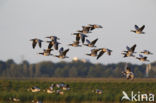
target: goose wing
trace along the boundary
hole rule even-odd
[[[145,57],[143,55],[139,54],[139,57],[141,58]]]
[[[126,47],[126,48],[129,52],[130,48],[127,46]]]
[[[36,46],[37,42],[34,41],[36,40],[33,40],[32,44],[33,50]]]
[[[106,52],[101,51],[97,57],[97,59],[98,59]]]
[[[94,45],[97,41],[99,39],[96,39],[92,41],[91,44]]]
[[[59,53],[62,54],[63,50],[64,50],[62,46],[59,50]]]
[[[66,54],[69,50],[70,49],[66,49],[63,53],[64,57]]]
[[[58,50],[58,45],[60,45],[56,42],[54,45],[55,50]]]
[[[141,30],[142,32],[145,27],[145,25],[144,25],[140,28],[139,27],[140,32]]]
[[[87,38],[86,41],[89,45],[90,43],[90,42]]]
[[[136,43],[135,45],[134,45],[129,49],[133,52],[134,52],[136,47]]]
[[[51,49],[53,45],[51,42],[50,42],[48,46],[49,49]]]
[[[81,39],[83,44],[85,41],[85,37],[87,37],[87,35],[83,34],[81,34]]]
[[[137,31],[138,29],[140,28],[136,25],[134,26]]]
[[[79,41],[80,39],[80,37],[78,33],[76,36],[76,41]]]

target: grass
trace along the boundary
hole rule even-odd
[[[120,100],[122,96],[122,92],[123,90],[129,93],[133,90],[136,94],[139,90],[142,93],[151,93],[156,94],[156,88],[155,90],[156,84],[156,79],[151,78],[147,79],[136,79],[133,81],[129,81],[125,79],[104,78],[103,78],[38,78],[34,79],[1,79],[0,82],[0,103],[9,103],[7,102],[10,97],[14,97],[19,98],[22,102],[23,103],[31,103],[31,100],[35,99],[44,101],[44,103],[120,103]],[[52,94],[48,94],[42,91],[47,88],[53,83],[58,83],[62,82],[66,83],[70,85],[71,90],[67,91],[66,90],[64,95]],[[28,92],[27,89],[32,87],[34,86],[38,86],[42,90],[38,93],[36,93]],[[104,94],[100,95],[96,94],[91,91],[96,89],[102,89]]]

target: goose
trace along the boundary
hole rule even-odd
[[[53,41],[47,41],[48,44],[49,42],[48,49],[51,49],[54,45],[54,49],[57,50],[58,50],[59,44],[62,44],[56,41],[52,40]]]
[[[126,79],[130,79],[133,80],[134,78],[134,74],[128,66],[125,71],[121,73],[125,76],[126,76]]]
[[[81,38],[82,43],[84,44],[86,36],[87,38],[88,36],[87,35],[79,33],[73,33],[73,35],[76,35],[76,41],[79,41]]]
[[[149,50],[145,50],[139,53],[142,53],[146,55],[152,55],[154,54],[149,51]]]
[[[56,41],[61,39],[56,36],[49,36],[44,38],[48,38],[52,40],[53,41],[58,42]]]
[[[41,48],[43,40],[35,38],[30,40],[31,42],[32,40],[32,44],[33,50],[35,48],[37,43],[38,43],[40,48]]]
[[[56,93],[62,95],[64,95],[64,92],[60,90],[56,90]]]
[[[9,100],[15,102],[19,102],[21,100],[17,98],[9,98]]]
[[[40,88],[39,88],[35,86],[36,87],[32,87],[31,90],[33,92],[39,92],[40,90]]]
[[[98,38],[96,39],[91,42],[87,39],[86,40],[88,44],[84,44],[85,46],[92,47],[96,47],[95,44],[97,42]]]
[[[137,34],[145,34],[145,32],[143,32],[143,31],[145,27],[145,25],[144,25],[141,27],[140,28],[136,25],[134,26],[136,30],[131,30],[131,32],[133,32]]]
[[[95,92],[97,94],[102,94],[104,92],[102,90],[98,89],[96,89]]]
[[[64,50],[64,48],[62,46],[59,50],[59,55],[55,55],[55,57],[63,59],[66,58],[70,58],[66,56],[66,53],[70,50],[68,49]]]
[[[49,56],[53,54],[50,54],[53,49],[43,49],[45,50],[41,53],[37,53],[44,56]]]
[[[123,53],[121,53],[125,56],[123,57],[130,57],[130,56],[134,57],[133,53],[137,53],[135,52],[136,44],[134,44],[131,48],[127,46],[127,48],[126,46],[127,51],[123,51]]]
[[[51,89],[52,88],[48,88],[47,91],[48,94],[54,93],[56,91]]]
[[[71,46],[76,47],[80,47],[82,46],[78,44],[81,42],[77,41],[75,41],[71,44],[68,45]]]
[[[134,53],[131,53],[127,51],[128,52],[121,53],[125,59],[125,57],[134,57],[136,56],[132,54]]]
[[[140,56],[135,58],[143,62],[145,61],[149,62],[149,60],[147,60],[147,57],[140,54],[138,55]]]
[[[70,84],[64,84],[62,87],[63,90],[70,90],[69,85]]]
[[[90,29],[91,31],[91,27],[89,26],[82,26],[82,30],[78,30],[77,32],[85,34],[90,33],[91,33]]]
[[[99,49],[101,50],[97,57],[98,60],[106,51],[109,56],[110,56],[112,51],[113,50],[111,50],[107,48],[103,48]]]
[[[91,27],[90,30],[93,30],[97,28],[104,28],[100,25],[96,24],[89,24],[87,25]]]
[[[101,49],[92,49],[90,54],[86,54],[86,55],[96,57],[97,56],[97,52]]]

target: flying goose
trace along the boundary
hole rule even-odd
[[[58,42],[56,41],[61,39],[56,36],[49,36],[44,38],[48,38],[55,42]]]
[[[82,30],[78,30],[77,32],[85,34],[90,33],[91,33],[90,29],[91,31],[91,27],[89,26],[82,26]]]
[[[125,56],[123,57],[130,57],[130,56],[134,57],[133,53],[137,53],[135,52],[136,44],[134,44],[131,48],[127,46],[127,48],[126,46],[127,51],[123,51],[123,53],[121,53]]]
[[[83,44],[89,47],[96,47],[95,44],[97,42],[98,38],[96,39],[91,42],[87,39],[86,40],[88,44]]]
[[[86,36],[87,38],[88,36],[87,35],[79,33],[73,33],[73,35],[76,35],[76,41],[79,41],[81,38],[82,43],[84,44]]]
[[[43,41],[44,40],[42,40],[35,38],[30,40],[31,42],[32,40],[32,44],[33,50],[35,48],[37,43],[38,43],[40,48],[41,48],[42,45],[41,45]]]
[[[137,57],[135,58],[143,62],[145,61],[149,62],[149,60],[147,60],[147,57],[140,54],[139,57]]]
[[[77,41],[75,41],[71,44],[68,45],[71,46],[76,47],[80,47],[82,46],[78,44],[81,42]]]
[[[143,32],[143,31],[145,27],[145,25],[144,25],[141,27],[140,28],[136,25],[134,26],[135,28],[135,30],[131,30],[131,32],[133,32],[137,34],[145,34],[145,32]]]
[[[106,51],[107,53],[110,57],[112,50],[104,48],[99,49],[101,50],[98,56],[97,57],[98,60]]]
[[[90,30],[93,30],[97,28],[104,28],[100,25],[96,24],[89,24],[87,25],[91,27]]]
[[[126,79],[130,79],[133,80],[134,78],[134,74],[131,70],[131,68],[127,67],[125,71],[121,73],[125,76],[126,76]]]
[[[49,43],[48,48],[49,49],[51,49],[54,45],[54,49],[57,50],[58,50],[59,43],[60,44],[62,44],[56,41],[52,40],[53,41],[46,41]]]
[[[54,56],[62,59],[66,58],[70,58],[66,56],[66,55],[69,50],[69,49],[64,50],[64,48],[62,46],[59,50],[59,55],[56,55]]]
[[[145,50],[139,53],[142,53],[146,55],[152,55],[154,54],[149,51],[149,50]]]
[[[37,53],[44,56],[49,56],[53,54],[50,54],[53,49],[43,49],[45,50],[41,53]]]
[[[96,57],[97,56],[97,52],[101,49],[92,49],[90,54],[86,54],[86,55]]]

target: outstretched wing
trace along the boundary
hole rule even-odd
[[[48,49],[51,49],[53,45],[51,42],[50,42],[48,46]]]
[[[127,45],[126,49],[129,51],[130,49]]]
[[[108,49],[107,50],[107,54],[110,55],[111,55],[112,50]]]
[[[139,27],[140,32],[141,30],[142,32],[145,27],[145,25],[144,25],[140,28]]]
[[[79,41],[80,39],[80,37],[78,33],[76,36],[76,41]]]
[[[144,56],[140,54],[139,53],[139,57],[143,58]]]
[[[138,30],[140,28],[136,25],[135,24],[135,29]]]
[[[37,43],[34,41],[32,43],[33,50],[35,48]]]
[[[64,57],[66,54],[69,50],[70,49],[66,49],[63,53]]]
[[[93,45],[97,42],[98,38],[94,40],[90,43],[92,44],[93,44]]]
[[[131,47],[131,51],[134,52],[136,47],[136,44]]]
[[[55,50],[58,50],[58,45],[60,44],[56,43],[54,45]]]
[[[97,57],[97,59],[98,59],[106,52],[101,51]]]
[[[59,53],[62,54],[63,50],[64,50],[62,46],[59,50]]]
[[[90,43],[90,42],[87,38],[86,41],[89,45]]]
[[[83,34],[81,34],[81,39],[83,44],[85,41],[85,37],[87,37],[87,35]]]

